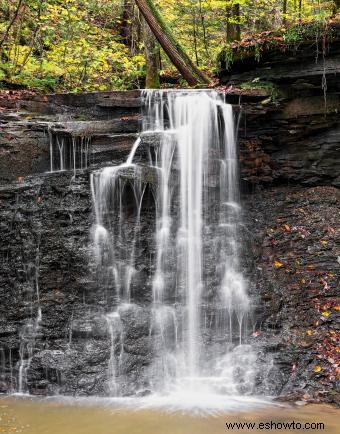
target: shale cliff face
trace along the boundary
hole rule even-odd
[[[272,356],[277,372],[273,369],[273,383],[282,386],[280,393],[285,398],[335,402],[339,403],[339,349],[337,345],[339,337],[339,210],[340,136],[340,46],[339,29],[335,28],[333,41],[327,47],[324,57],[317,55],[318,45],[306,42],[297,47],[267,50],[258,64],[254,58],[239,61],[228,71],[221,69],[221,80],[231,87],[247,82],[264,83],[277,100],[270,102],[259,90],[238,98],[245,100],[239,133],[240,156],[244,186],[244,213],[246,224],[245,245],[249,245],[244,258],[248,265],[251,292],[259,295],[257,330],[252,338]]]
[[[33,95],[29,93],[24,94],[19,97],[14,93],[0,94],[1,117],[0,158],[0,179],[7,180],[12,180],[18,177],[42,173],[50,170],[50,159],[49,134],[56,136],[68,142],[73,139],[90,138],[91,142],[89,161],[92,167],[97,162],[109,161],[124,158],[129,152],[139,130],[139,114],[141,103],[139,91],[123,92],[110,92],[92,93],[73,95],[69,94],[57,95]],[[65,147],[69,147],[69,143],[65,143]]]
[[[114,302],[102,276],[96,274],[92,256],[91,228],[93,221],[90,180],[90,172],[95,169],[124,161],[139,131],[141,100],[138,91],[66,95],[22,95],[18,100],[2,94],[0,101],[0,179],[1,268],[0,276],[0,392],[20,391],[41,394],[107,395],[111,392],[108,374],[110,355],[115,345],[110,326],[104,317]],[[244,210],[244,263],[251,294],[255,299],[252,342],[270,370],[258,375],[257,391],[294,399],[336,401],[337,349],[339,301],[336,297],[340,253],[337,249],[339,222],[338,196],[340,157],[339,45],[335,40],[324,61],[315,62],[312,51],[305,50],[304,68],[297,57],[283,53],[258,65],[243,66],[244,72],[222,71],[221,78],[228,86],[227,98],[240,114],[239,140]],[[142,307],[149,303],[150,291],[142,285],[134,285],[132,297],[138,304],[138,310],[126,312],[125,373],[143,390],[141,371],[149,363],[151,347],[148,325],[148,311]],[[149,257],[154,254],[154,206],[151,198],[146,201],[137,253],[141,280],[151,272]],[[235,85],[259,77],[272,81],[279,90],[273,103],[265,92],[237,92]],[[144,158],[153,141],[150,136],[141,148],[140,159]],[[127,210],[124,232],[129,239],[129,214]],[[151,173],[145,173],[145,183],[150,186],[154,181]],[[66,151],[64,159],[60,159],[60,147]],[[321,87],[327,79],[327,94]],[[62,164],[67,171],[59,172]],[[51,149],[53,158],[51,174]]]
[[[113,92],[109,93],[78,95],[29,96],[15,102],[14,108],[7,99],[7,108],[1,113],[1,171],[2,183],[0,187],[1,213],[0,342],[0,392],[20,391],[41,394],[107,395],[110,391],[108,374],[111,346],[110,328],[105,319],[105,315],[112,305],[110,293],[93,266],[91,229],[93,218],[90,179],[90,170],[111,164],[119,164],[125,160],[136,138],[139,128],[140,92]],[[131,338],[124,351],[127,355],[126,370],[131,375],[138,376],[138,370],[148,354],[148,347],[139,343],[149,331],[143,325],[143,311],[128,314],[122,320],[127,322]],[[144,239],[153,239],[150,231],[153,227],[145,212]],[[148,258],[141,250],[140,267],[148,268]],[[67,170],[59,172],[62,156]],[[51,173],[51,152],[55,171]],[[87,146],[79,149],[79,144],[87,142]],[[62,143],[65,153],[58,152]],[[85,168],[79,169],[82,162]]]
[[[248,48],[249,52],[245,55],[235,54],[235,61],[227,70],[225,64],[221,62],[220,81],[224,83],[231,97],[235,102],[237,94],[243,106],[243,115],[240,127],[241,160],[243,167],[243,178],[252,183],[298,183],[302,185],[328,185],[339,186],[340,98],[340,26],[336,25],[330,30],[328,38],[324,37],[311,41],[306,40],[291,46],[289,44],[264,46],[259,62],[255,51]],[[238,87],[252,90],[237,91]]]

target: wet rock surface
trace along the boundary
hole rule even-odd
[[[245,196],[244,211],[246,226],[252,234],[250,247],[251,266],[249,270],[250,290],[259,301],[255,312],[256,324],[252,339],[265,356],[271,355],[273,363],[272,380],[276,387],[281,386],[280,395],[286,399],[325,401],[339,403],[338,378],[339,349],[338,345],[339,333],[339,277],[340,273],[339,254],[339,191],[332,187],[318,187],[312,188],[287,186],[267,189],[261,189],[250,195]]]
[[[105,283],[105,276],[97,275],[93,262],[91,227],[93,223],[89,171],[77,171],[76,175],[72,172],[55,173],[29,177],[0,188],[1,206],[0,341],[0,392],[27,391],[34,394],[106,395],[110,393],[108,370],[112,340],[105,314],[113,310],[117,300],[111,298],[112,290]],[[149,313],[137,307],[122,314],[126,338],[122,356],[124,360],[124,376],[132,378],[136,385],[142,382],[141,368],[148,364],[150,356]],[[147,300],[148,289],[137,285],[143,273],[150,274],[149,263],[148,240],[152,240],[152,219],[154,215],[145,210],[144,221],[141,226],[142,239],[136,253],[139,266],[136,281],[132,283],[132,300],[142,304]],[[133,222],[131,216],[124,228],[128,240]],[[20,368],[27,368],[20,387]],[[129,243],[125,247],[128,256]],[[133,393],[126,389],[125,394]]]
[[[234,104],[242,103],[242,117],[240,123],[240,156],[242,168],[242,177],[246,183],[278,184],[287,182],[308,185],[331,185],[339,187],[339,180],[340,155],[339,151],[340,135],[340,120],[339,116],[340,104],[340,27],[337,23],[331,28],[326,36],[293,44],[272,44],[262,48],[259,60],[256,56],[256,50],[247,51],[227,69],[225,63],[221,63],[220,78],[225,87],[229,101]],[[239,91],[242,86],[249,90]]]
[[[240,126],[240,157],[242,169],[241,174],[243,180],[248,184],[268,184],[297,183],[305,185],[331,185],[339,187],[340,180],[339,176],[340,158],[339,148],[340,138],[340,122],[339,118],[340,102],[340,97],[329,95],[328,105],[325,109],[325,101],[323,96],[300,97],[284,101],[277,105],[266,106],[246,104]]]
[[[62,142],[67,152],[72,152],[73,140],[78,141],[88,139],[90,146],[88,160],[90,165],[116,160],[121,158],[123,162],[129,152],[139,130],[141,100],[139,91],[125,92],[102,92],[82,94],[38,95],[26,94],[20,100],[8,94],[7,101],[4,96],[0,96],[0,179],[4,182],[28,175],[40,173],[50,170],[50,155],[51,135],[61,146]],[[59,158],[58,149],[54,157]]]

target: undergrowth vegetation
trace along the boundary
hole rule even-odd
[[[142,18],[132,0],[4,0],[0,0],[0,84],[4,87],[18,87],[31,88],[46,92],[61,91],[83,91],[138,88],[144,86],[145,64]],[[336,13],[338,2],[306,0],[302,1],[290,0],[240,0],[236,2],[229,0],[166,0],[155,2],[165,21],[190,57],[210,76],[215,72],[218,60],[224,59],[229,66],[237,56],[253,55],[260,61],[262,50],[269,45],[298,44],[306,38],[320,37],[328,29],[329,17]],[[173,69],[167,57],[161,53],[161,64],[164,75],[172,77]]]

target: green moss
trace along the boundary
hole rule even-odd
[[[146,75],[146,81],[145,88],[148,89],[159,89],[160,87],[160,77],[158,71],[153,71],[155,72],[148,72]]]
[[[276,102],[279,96],[279,92],[277,87],[271,82],[267,81],[262,81],[258,78],[255,78],[255,79],[251,81],[247,81],[240,84],[240,88],[243,90],[262,90],[266,91],[266,92],[273,102]]]
[[[274,50],[279,50],[284,52],[288,49],[294,49],[303,42],[315,45],[316,39],[323,37],[331,39],[335,36],[339,37],[340,35],[334,35],[334,29],[328,25],[323,21],[317,21],[307,24],[299,24],[288,28],[281,32],[272,32],[270,36],[263,36],[259,35],[258,39],[254,37],[253,43],[242,45],[242,41],[236,45],[235,43],[225,45],[218,55],[217,60],[219,64],[224,63],[228,71],[235,62],[249,58],[253,58],[258,62],[260,62],[263,52]]]

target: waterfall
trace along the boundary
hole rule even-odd
[[[19,334],[20,340],[20,345],[19,352],[20,360],[18,374],[18,393],[20,394],[27,393],[29,389],[28,386],[28,372],[30,368],[35,349],[36,339],[39,332],[41,321],[42,323],[42,313],[40,301],[39,279],[40,257],[40,236],[39,234],[36,250],[35,263],[29,262],[26,267],[27,281],[30,283],[32,291],[31,298],[32,296],[31,305],[31,316],[25,323],[21,329]],[[36,312],[34,312],[33,305],[34,304],[33,299],[35,295]]]
[[[68,134],[64,131],[54,130],[52,123],[48,127],[49,150],[50,156],[50,173],[59,171],[72,170],[76,175],[76,170],[80,170],[87,169],[89,165],[89,155],[90,137],[86,136],[75,136]]]
[[[246,343],[248,315],[250,311],[250,304],[240,262],[239,226],[241,222],[241,210],[238,185],[238,164],[233,109],[218,92],[212,90],[170,91],[144,91],[143,125],[141,134],[125,163],[119,166],[105,168],[90,175],[95,217],[93,237],[99,284],[105,286],[112,309],[106,316],[111,338],[111,353],[109,371],[111,390],[115,396],[124,395],[125,390],[139,392],[143,387],[154,395],[161,395],[200,391],[235,395],[252,393],[256,358],[250,346]],[[138,384],[123,384],[130,380],[125,374],[122,353],[126,334],[125,323],[121,317],[123,311],[139,312],[142,308],[134,298],[132,288],[144,284],[139,277],[138,260],[141,224],[146,196],[153,198],[155,205],[154,252],[149,274],[150,304],[146,308],[150,313],[149,322],[152,360],[143,370],[139,377],[143,377]],[[147,148],[148,162],[143,161],[138,154]]]

